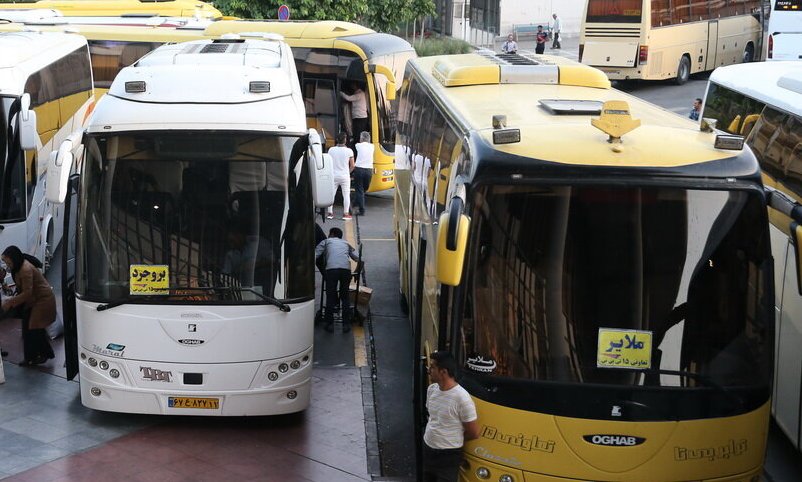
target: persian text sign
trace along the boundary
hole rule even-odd
[[[652,331],[627,330],[608,328],[599,328],[597,355],[597,367],[610,368],[643,369],[651,368],[652,340]]]
[[[169,293],[169,266],[165,265],[130,265],[129,277],[130,295],[156,295]]]

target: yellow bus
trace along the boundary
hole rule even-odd
[[[627,80],[631,79],[658,80],[672,79],[678,84],[685,84],[691,74],[712,70],[719,66],[752,61],[761,50],[759,43],[762,37],[761,0],[588,0],[582,18],[579,53],[580,62],[601,69],[611,80]]]
[[[155,15],[177,17],[193,17],[213,19],[218,19],[222,17],[222,13],[211,4],[198,0],[73,0],[42,0],[26,1],[22,0],[11,3],[0,3],[0,18],[2,18],[2,10],[45,9],[57,10],[61,15],[85,17],[94,16],[130,16]]]
[[[221,20],[213,22],[194,22],[182,27],[170,26],[152,26],[92,25],[72,23],[65,25],[30,25],[23,23],[0,25],[0,31],[15,31],[32,28],[44,31],[74,31],[88,38],[92,58],[95,82],[99,97],[106,91],[119,71],[163,43],[215,38],[228,34],[257,35],[265,33],[280,34],[291,47],[294,55],[306,106],[308,125],[324,134],[327,148],[333,146],[336,133],[343,131],[357,137],[352,131],[350,105],[339,96],[338,92],[348,91],[352,84],[361,85],[366,92],[371,140],[374,145],[374,171],[370,191],[386,190],[394,186],[395,125],[393,100],[396,94],[395,78],[401,76],[407,60],[415,57],[415,51],[407,41],[395,36],[377,32],[357,24],[333,21],[299,22]]]
[[[773,351],[773,275],[765,196],[756,159],[739,137],[699,131],[699,125],[614,89],[601,71],[559,57],[531,56],[510,65],[488,53],[419,58],[408,62],[399,99],[396,212],[402,295],[409,301],[418,364],[414,377],[417,426],[422,426],[427,380],[423,363],[434,349],[450,350],[459,362],[459,380],[475,400],[481,436],[465,445],[461,480],[514,482],[599,481],[756,481],[762,472],[769,418]]]

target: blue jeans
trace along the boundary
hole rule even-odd
[[[354,178],[356,195],[355,198],[355,204],[358,209],[360,214],[364,213],[365,207],[365,194],[369,188],[374,170],[370,168],[360,168],[358,167],[354,169]]]

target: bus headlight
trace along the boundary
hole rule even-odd
[[[275,371],[270,371],[267,376],[270,381],[276,381],[279,377],[278,373],[274,372]]]
[[[92,367],[96,367],[98,363],[96,359],[92,357],[91,356],[88,360],[88,364]]]
[[[119,377],[120,373],[117,369],[111,369],[109,372],[110,377],[115,378],[115,379]]]
[[[286,393],[288,394],[286,395],[288,399],[293,400],[297,397],[297,392],[294,390],[292,390]]]
[[[286,373],[288,371],[289,367],[287,364],[288,363],[282,363],[278,366],[278,370],[282,373]]]
[[[490,476],[490,472],[487,468],[483,467],[479,467],[475,472],[477,477],[481,479],[488,479]]]
[[[394,174],[394,170],[383,170],[382,172],[382,176],[391,176]]]
[[[104,360],[99,362],[99,366],[101,370],[107,370],[109,367],[109,365],[107,361]]]
[[[90,393],[94,396],[96,396],[96,397],[101,395],[101,390],[97,387],[93,387],[90,389]]]
[[[290,367],[295,370],[296,368],[297,370],[300,366],[300,362],[298,360],[294,360],[290,363]]]
[[[514,482],[513,476],[506,474],[499,477],[499,482]]]

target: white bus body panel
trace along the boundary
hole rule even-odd
[[[294,304],[291,312],[285,313],[272,306],[124,305],[98,312],[98,304],[78,300],[77,305],[82,403],[92,409],[137,413],[162,414],[223,415],[233,416],[281,414],[301,411],[308,407],[311,381],[314,301]],[[179,409],[167,407],[170,396],[220,398],[219,409]],[[184,373],[203,374],[202,385],[184,384]],[[288,365],[297,360],[301,366],[282,372],[278,367],[282,362]],[[115,379],[108,374],[113,369],[119,370],[120,376]],[[291,389],[298,392],[294,399],[286,396]],[[278,380],[267,379],[270,372],[278,374]],[[91,393],[92,387],[101,389],[99,396]],[[105,370],[100,368],[101,360],[110,364]],[[89,364],[90,357],[99,363],[94,367]],[[155,370],[163,376],[154,378]]]
[[[766,60],[798,60],[802,59],[802,11],[779,11],[775,10],[776,0],[772,0],[768,23],[767,34],[771,37],[771,41],[773,45],[771,57],[766,56]]]
[[[585,43],[583,54],[583,63],[596,67],[622,67],[629,68],[634,67],[638,56],[639,40],[613,40],[600,40],[589,41]]]

